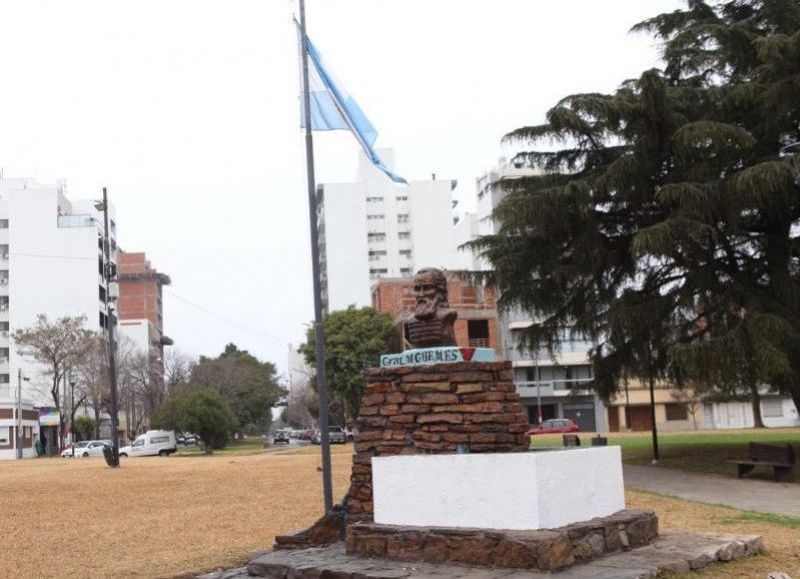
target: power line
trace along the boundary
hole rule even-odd
[[[171,290],[167,289],[167,293],[179,301],[204,313],[220,320],[230,325],[260,338],[261,339],[279,346],[285,347],[287,343],[276,338],[265,334],[241,322],[226,317],[205,307],[180,296]],[[73,256],[53,254],[45,254],[21,252],[10,252],[9,256],[39,258],[60,259],[84,261],[96,261],[96,259],[78,256]]]
[[[176,294],[174,291],[167,289],[166,293],[189,306],[194,308],[208,315],[216,318],[230,325],[239,329],[250,333],[266,341],[283,347],[287,346],[287,342],[279,340],[277,338],[264,334],[257,330],[243,323],[226,317],[203,306],[193,302]]]

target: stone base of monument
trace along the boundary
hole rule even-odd
[[[553,571],[608,554],[643,546],[655,540],[658,535],[658,519],[652,510],[624,510],[612,515],[553,529],[523,531],[458,528],[397,526],[374,523],[358,523],[347,528],[346,552],[409,561],[446,562],[477,566],[489,566],[518,569],[534,569]]]
[[[209,574],[202,579],[243,579],[254,576],[278,579],[317,579],[325,577],[339,579],[418,579],[434,577],[438,579],[522,579],[553,577],[561,579],[648,579],[671,572],[685,573],[705,567],[716,562],[726,562],[760,553],[763,549],[762,538],[755,536],[731,536],[695,533],[662,533],[655,541],[639,548],[600,557],[584,563],[571,566],[555,573],[533,569],[518,570],[506,568],[469,566],[447,562],[403,561],[380,557],[369,557],[347,553],[341,544],[295,551],[276,551],[259,556],[250,561],[247,567]]]
[[[619,446],[529,452],[526,414],[514,386],[510,362],[422,363],[412,366],[393,365],[365,371],[366,386],[359,414],[350,489],[339,507],[302,532],[276,538],[276,551],[251,560],[246,570],[234,570],[230,577],[260,576],[293,579],[329,577],[339,579],[382,579],[406,577],[468,578],[558,576],[565,579],[652,577],[663,571],[688,571],[715,562],[755,554],[763,548],[760,537],[659,533],[657,516],[651,511],[626,511]]]

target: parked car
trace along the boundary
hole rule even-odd
[[[278,430],[273,433],[273,444],[283,443],[290,444],[290,436],[288,432],[282,430]]]
[[[75,456],[79,455],[81,450],[85,448],[91,441],[82,441],[74,443],[75,451]],[[72,446],[69,446],[61,452],[61,458],[73,458],[73,453]]]
[[[166,456],[177,451],[176,437],[173,431],[165,431],[153,430],[145,433],[136,438],[134,442],[130,445],[120,448],[119,453],[120,457],[147,456]]]
[[[569,419],[560,418],[558,419],[551,419],[543,421],[540,425],[535,426],[529,429],[526,433],[526,435],[530,436],[538,434],[559,433],[579,432],[580,429],[576,423]]]
[[[338,426],[329,426],[329,444],[344,444],[346,441],[346,437],[344,429]],[[311,444],[319,444],[321,443],[319,430],[315,430],[311,438]]]
[[[183,436],[184,440],[183,444],[187,446],[190,445],[198,445],[200,441],[198,436],[191,434]]]
[[[107,445],[104,441],[97,440],[93,441],[86,441],[87,445],[79,449],[76,446],[75,457],[85,458],[92,457],[103,457],[103,450]]]
[[[332,444],[345,444],[346,440],[345,432],[343,428],[338,426],[330,426],[328,430],[329,434],[329,442]]]

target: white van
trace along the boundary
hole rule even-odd
[[[166,456],[177,451],[177,446],[174,432],[170,431],[156,430],[151,430],[137,437],[131,445],[126,446],[119,448],[119,456],[124,457],[151,456]]]

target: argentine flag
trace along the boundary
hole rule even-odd
[[[305,37],[309,60],[309,84],[308,91],[310,106],[312,130],[347,130],[351,131],[372,163],[394,182],[407,184],[406,180],[392,172],[381,160],[375,152],[373,146],[377,136],[376,130],[355,101],[325,68],[320,54],[307,36]],[[303,113],[305,102],[301,95],[301,126],[305,129],[305,119]],[[298,35],[302,39],[302,32],[298,24]]]

